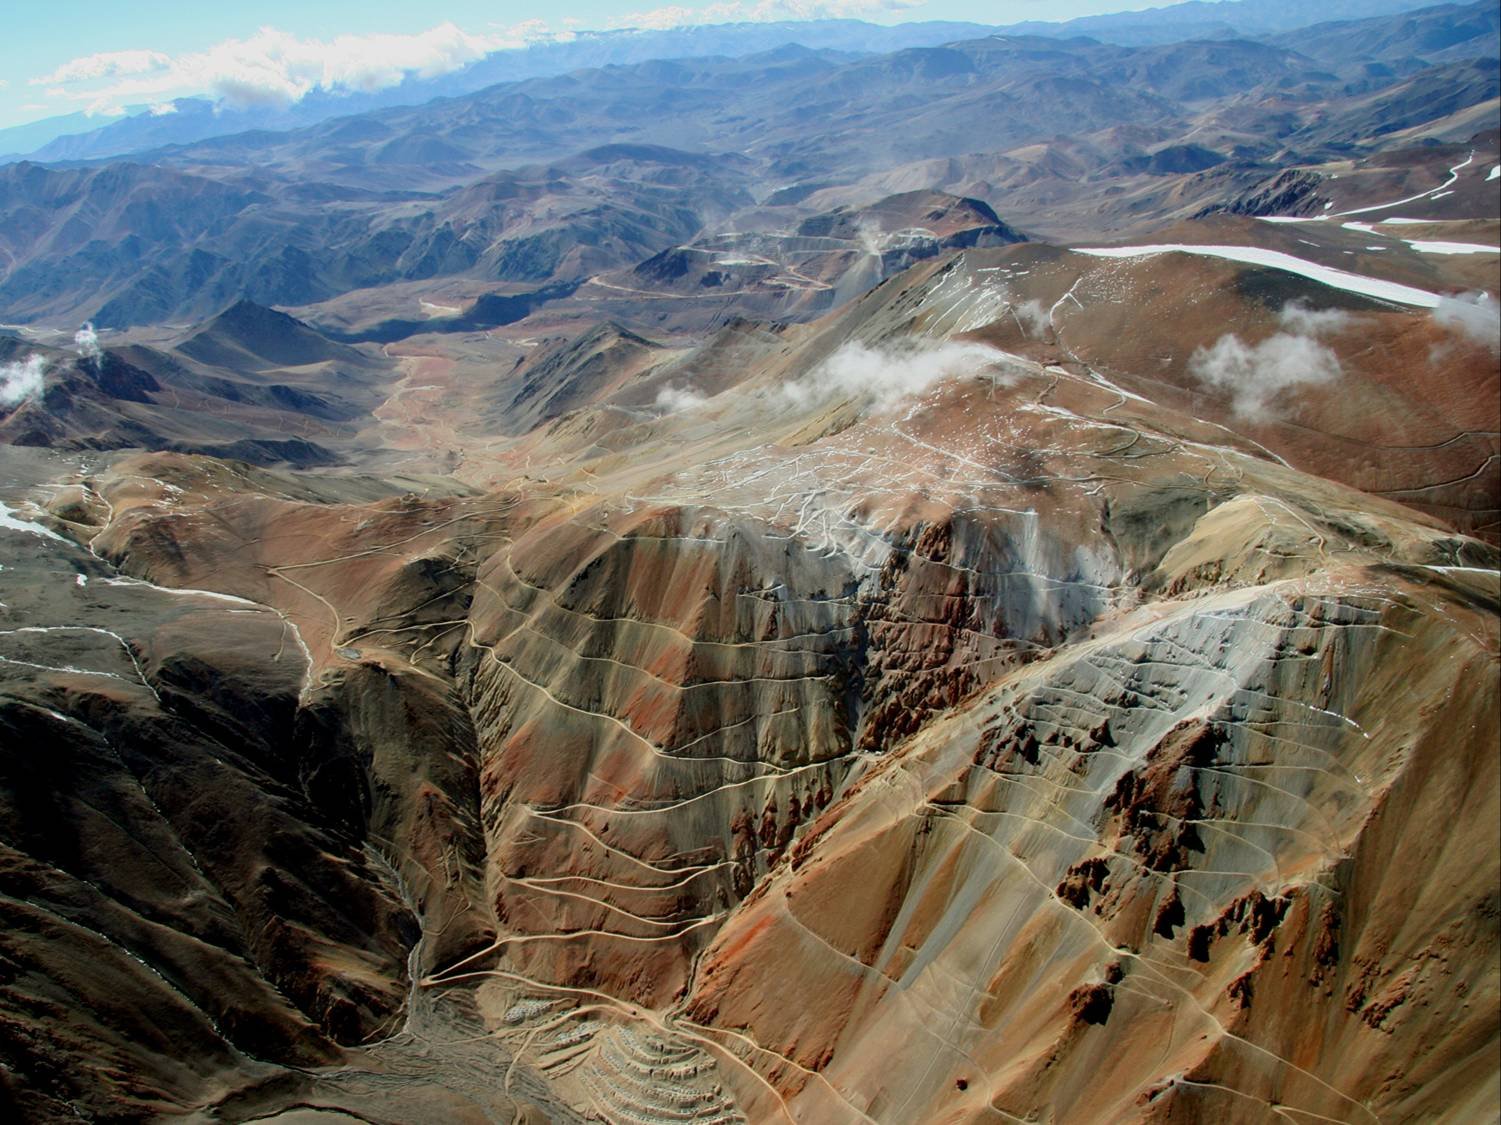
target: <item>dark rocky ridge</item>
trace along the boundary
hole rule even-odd
[[[204,453],[262,464],[326,465],[340,462],[354,444],[391,375],[391,363],[330,340],[286,314],[241,300],[173,348],[132,345],[105,348],[96,356],[80,356],[13,337],[0,340],[0,361],[40,355],[46,364],[41,395],[0,410],[0,440],[16,445],[99,450],[139,448]]]

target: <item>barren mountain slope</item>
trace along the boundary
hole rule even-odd
[[[1501,162],[1495,13],[1475,3],[1249,40],[1301,22],[1283,0],[1155,11],[1081,23],[1104,38],[1008,34],[866,56],[799,49],[611,65],[581,38],[581,66],[285,131],[213,136],[118,163],[0,168],[0,1053],[3,1120],[741,1123],[1474,1122],[1501,1117]],[[1407,7],[1406,0],[1335,0],[1328,17]],[[1224,38],[1163,43],[1173,19]]]
[[[1389,393],[1344,332],[1416,355],[1446,339],[1434,315],[1190,253],[1141,263],[1026,246],[964,252],[918,266],[815,324],[773,332],[740,325],[686,356],[612,330],[530,365],[535,404],[555,382],[570,409],[526,434],[478,442],[456,481],[274,473],[183,455],[6,454],[5,566],[35,579],[4,611],[7,798],[23,831],[8,841],[9,963],[8,1094],[24,1113],[201,1111],[236,1121],[312,1105],[382,1119],[597,1115],[613,1120],[1063,1120],[1471,1120],[1496,1106],[1497,855],[1476,827],[1497,818],[1497,551],[1416,510],[1307,472],[1329,430],[1283,430],[1291,411],[1356,425],[1347,403]],[[1110,326],[1109,301],[1152,309],[1153,290],[1192,297],[1204,344],[1231,327],[1249,339],[1338,311],[1339,383],[1283,387],[1248,431],[1179,367],[1143,376],[1151,341]],[[1496,360],[1485,349],[1463,353],[1476,386],[1449,399],[1425,393],[1453,376],[1422,365],[1406,393],[1434,402],[1427,428],[1495,430]],[[1093,355],[1092,309],[1120,342],[1115,366]]]

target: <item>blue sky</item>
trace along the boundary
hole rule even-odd
[[[622,26],[667,26],[688,22],[729,22],[736,19],[847,15],[885,23],[919,19],[951,19],[995,24],[1152,6],[1153,0],[738,0],[512,0],[450,0],[434,5],[405,0],[108,0],[20,0],[7,14],[0,46],[0,128],[78,110],[105,116],[128,104],[153,104],[190,93],[214,93],[249,100],[290,100],[310,85],[334,83],[372,89],[407,69],[441,74],[484,52],[544,34]]]

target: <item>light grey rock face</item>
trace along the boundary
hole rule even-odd
[[[1421,1046],[1397,1047],[1399,1007],[1450,993],[1446,976],[1410,969],[1448,947],[1485,945],[1492,923],[1471,912],[1469,895],[1443,902],[1430,866],[1452,855],[1447,807],[1465,822],[1494,803],[1488,763],[1483,791],[1469,790],[1452,750],[1495,725],[1493,694],[1467,695],[1459,687],[1493,660],[1484,633],[1457,644],[1440,665],[1401,671],[1410,649],[1447,635],[1454,602],[1424,583],[1398,592],[1368,572],[1334,583],[1297,581],[1197,598],[1165,613],[1142,610],[1105,636],[1032,667],[914,738],[863,782],[864,791],[822,817],[803,846],[706,953],[690,1012],[787,1050],[805,1066],[827,1048],[820,1087],[804,1089],[796,1104],[829,1116],[894,1120],[986,1102],[1018,1115],[1041,1103],[1080,1121],[1209,1113],[1251,1122],[1272,1102],[1342,1119],[1396,1111],[1360,1092],[1358,1072],[1371,1065],[1429,1074],[1487,1041],[1487,1016],[1466,1009]],[[793,1004],[794,988],[766,977],[794,946],[825,1001],[816,1012]],[[1411,713],[1438,705],[1448,712],[1439,724]],[[1107,1071],[1110,1084],[1081,1079]]]
[[[833,447],[739,455],[656,483],[651,492],[537,524],[479,565],[469,690],[483,762],[483,812],[492,864],[490,891],[514,941],[506,951],[529,971],[561,983],[597,971],[593,942],[553,942],[560,912],[571,926],[632,942],[631,961],[655,966],[627,986],[642,1003],[660,1002],[683,986],[686,967],[739,900],[783,858],[792,839],[875,759],[980,687],[1082,632],[1114,602],[1126,568],[1112,555],[1062,539],[1025,508],[959,507],[958,497],[866,490],[887,466],[847,447],[858,435]]]

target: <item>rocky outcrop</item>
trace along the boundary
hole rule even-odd
[[[1201,218],[1216,214],[1228,214],[1254,216],[1311,216],[1319,214],[1327,201],[1319,194],[1324,177],[1316,172],[1304,169],[1290,169],[1278,173],[1265,182],[1256,185],[1228,202],[1214,204],[1201,210],[1193,217]]]

